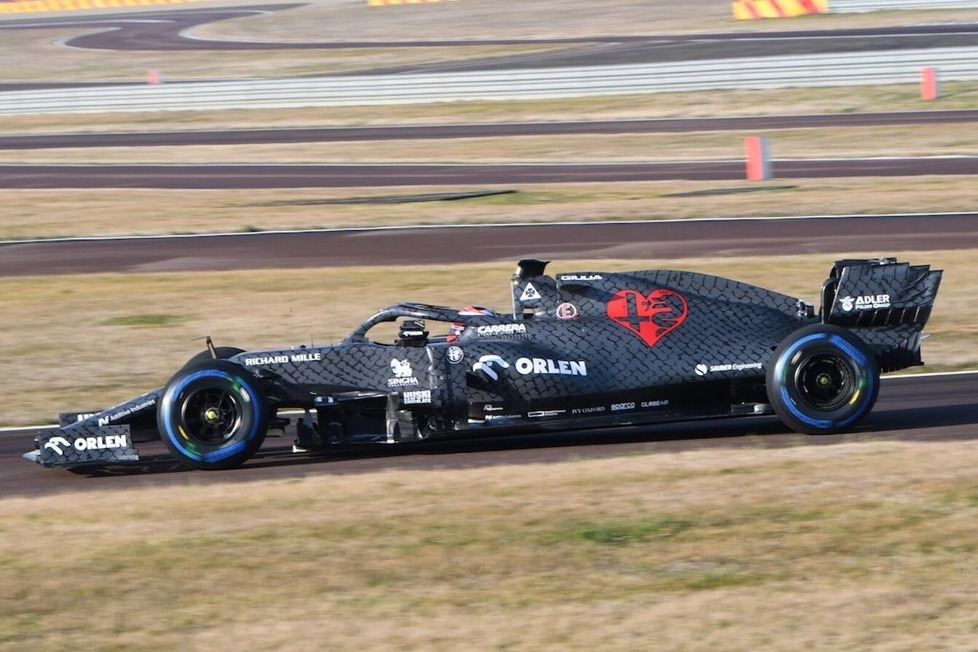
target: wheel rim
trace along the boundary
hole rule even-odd
[[[799,366],[797,374],[798,387],[804,400],[817,410],[830,411],[837,409],[850,401],[855,389],[855,377],[851,367],[842,357],[830,354],[814,355]]]
[[[233,439],[239,430],[243,417],[241,403],[235,395],[218,388],[204,388],[190,392],[182,403],[181,418],[184,432],[189,438],[208,445],[217,445]]]

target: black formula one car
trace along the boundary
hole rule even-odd
[[[512,313],[503,315],[478,306],[460,309],[413,303],[391,305],[369,318],[338,344],[255,351],[213,346],[190,360],[162,387],[98,413],[61,415],[61,427],[41,431],[26,458],[47,467],[102,465],[139,460],[133,439],[158,437],[181,462],[200,469],[223,469],[241,465],[258,450],[270,429],[285,429],[284,409],[303,414],[296,423],[295,451],[318,451],[349,443],[391,443],[548,429],[574,429],[775,413],[793,430],[814,435],[850,429],[869,413],[877,399],[880,373],[921,364],[920,343],[941,280],[941,271],[882,258],[836,261],[821,289],[821,309],[789,296],[730,279],[686,271],[582,272],[546,276],[544,260],[522,260],[512,280]]]

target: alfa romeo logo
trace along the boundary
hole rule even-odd
[[[462,348],[458,346],[450,346],[447,351],[447,358],[451,364],[457,364],[463,361],[464,354]]]

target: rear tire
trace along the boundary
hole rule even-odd
[[[194,468],[212,470],[233,468],[241,465],[255,453],[263,442],[268,429],[269,413],[266,397],[259,380],[239,365],[222,360],[208,359],[189,363],[174,375],[164,389],[157,411],[157,423],[161,438],[169,450],[183,463]]]
[[[809,434],[830,434],[844,431],[853,427],[869,414],[877,399],[879,388],[879,369],[876,359],[863,341],[851,332],[837,326],[818,324],[797,330],[780,343],[767,369],[767,393],[771,406],[784,423],[793,430]]]

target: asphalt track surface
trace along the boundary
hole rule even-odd
[[[138,446],[145,460],[131,466],[119,466],[74,472],[44,468],[21,459],[22,454],[33,449],[34,431],[24,430],[0,434],[0,496],[34,496],[88,490],[106,491],[125,489],[252,481],[320,475],[356,475],[388,470],[427,470],[481,468],[517,464],[548,464],[580,459],[639,454],[647,455],[650,468],[655,466],[657,454],[708,449],[749,449],[836,445],[851,442],[899,441],[928,442],[973,441],[978,435],[978,407],[975,403],[978,373],[963,375],[885,378],[875,410],[852,434],[825,436],[808,436],[788,432],[776,417],[757,417],[639,427],[430,442],[392,446],[375,445],[338,449],[323,455],[292,454],[291,449],[292,432],[281,438],[269,438],[256,456],[240,469],[217,472],[189,471],[177,465],[158,442]]]
[[[206,271],[245,269],[292,269],[370,265],[450,265],[455,263],[498,262],[513,263],[524,256],[551,260],[588,259],[660,259],[665,262],[678,257],[853,252],[864,251],[869,256],[904,250],[922,251],[978,248],[978,214],[937,214],[927,215],[860,216],[802,219],[693,220],[573,224],[372,229],[129,239],[104,239],[0,243],[0,277],[110,272],[115,273]]]
[[[748,116],[729,117],[629,120],[484,123],[428,125],[271,129],[247,129],[106,133],[77,133],[0,136],[0,150],[39,150],[57,148],[137,147],[307,143],[312,142],[359,142],[393,140],[435,140],[469,138],[645,133],[679,133],[721,131],[912,125],[951,125],[978,122],[978,110],[934,110],[920,111],[836,114]]]

